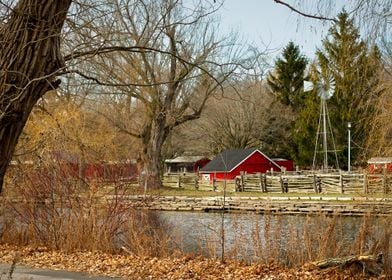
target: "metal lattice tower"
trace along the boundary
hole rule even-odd
[[[316,137],[316,141],[313,160],[312,169],[315,170],[317,166],[317,153],[323,153],[322,170],[327,171],[329,167],[328,157],[330,153],[334,153],[335,163],[335,167],[339,169],[338,157],[337,156],[333,132],[329,116],[327,104],[327,100],[331,98],[334,92],[335,88],[335,84],[334,80],[332,76],[328,76],[327,78],[323,79],[315,84],[304,84],[304,88],[313,89],[315,86],[321,101],[320,104],[320,112],[318,125]],[[319,150],[319,145],[320,143],[323,149]],[[329,145],[332,145],[332,150],[329,150]]]

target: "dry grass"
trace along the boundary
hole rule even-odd
[[[166,234],[166,230],[153,213],[136,210],[129,206],[127,202],[127,197],[131,193],[119,182],[113,182],[114,190],[109,197],[102,189],[103,182],[84,182],[65,175],[66,170],[60,170],[57,165],[45,166],[51,172],[42,172],[42,167],[38,170],[20,170],[17,178],[3,200],[2,215],[2,229],[0,237],[1,242],[10,244],[42,246],[67,252],[86,250],[93,251],[97,250],[115,254],[124,248],[137,254],[153,256],[165,256],[174,250],[167,250],[170,237]]]
[[[65,252],[90,251],[99,251],[109,253],[125,253],[139,256],[164,257],[181,255],[182,236],[160,219],[156,212],[145,212],[133,209],[127,204],[128,189],[115,182],[109,197],[103,190],[101,182],[83,182],[64,176],[64,171],[55,166],[47,166],[49,172],[37,174],[31,170],[20,173],[12,183],[13,188],[3,200],[0,242],[17,245],[44,246],[48,248]],[[392,217],[375,219],[371,216],[363,217],[360,228],[349,225],[344,217],[319,215],[307,217],[304,222],[299,223],[293,218],[289,223],[287,218],[266,214],[260,219],[254,219],[250,229],[245,227],[240,214],[225,226],[225,232],[230,238],[225,245],[225,258],[268,264],[272,261],[286,267],[296,267],[314,260],[360,254],[374,254],[383,253],[385,261],[385,270],[390,276],[392,272],[391,247],[392,230],[390,226]],[[221,224],[216,223],[207,230],[205,236],[200,236],[200,240],[194,240],[200,245],[193,252],[213,258],[220,257],[221,239]]]
[[[390,225],[392,221],[392,217],[376,218],[369,216],[354,219],[340,216],[328,216],[322,214],[300,218],[294,216],[274,215],[255,215],[253,219],[248,219],[244,224],[243,220],[248,215],[234,215],[226,226],[226,232],[230,232],[230,238],[226,238],[225,251],[225,258],[241,260],[252,263],[261,263],[268,264],[272,262],[288,268],[301,266],[313,261],[339,257],[345,257],[355,255],[377,255],[382,252],[384,259],[384,269],[388,275],[391,275],[392,262],[390,258],[392,250],[391,242],[392,236],[392,229]],[[219,231],[221,224],[209,225],[207,231],[211,234],[207,234],[202,238],[205,242],[203,246],[204,254],[210,257],[221,257]],[[243,228],[246,223],[249,228]]]

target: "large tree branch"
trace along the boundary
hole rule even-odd
[[[211,95],[218,87],[222,87],[222,85],[223,81],[227,79],[230,75],[229,73],[222,78],[222,82],[215,83],[212,87],[208,89],[202,101],[199,106],[195,110],[194,108],[194,113],[190,114],[184,115],[181,117],[176,119],[171,125],[167,125],[166,128],[170,127],[168,126],[175,127],[182,124],[192,120],[199,119],[207,101]]]
[[[332,21],[336,22],[337,21],[333,18],[330,18],[321,16],[308,14],[297,9],[291,5],[283,1],[278,0],[274,0],[275,3],[288,7],[290,10],[296,13],[297,13],[302,16],[314,19],[330,21]]]
[[[75,52],[64,56],[64,60],[67,61],[73,59],[88,56],[94,57],[93,56],[116,52],[126,52],[139,53],[143,55],[149,52],[154,52],[164,54],[169,56],[173,56],[184,65],[189,67],[190,66],[193,68],[198,68],[202,72],[207,75],[211,78],[217,83],[219,83],[218,79],[208,71],[200,65],[198,60],[194,62],[183,58],[176,54],[171,53],[170,51],[166,51],[154,48],[142,46],[133,46],[129,47],[123,46],[109,46],[105,47],[101,47],[96,49],[80,52]],[[231,64],[235,66],[240,66],[235,63],[226,63],[219,66],[227,66]],[[213,65],[217,65],[218,64],[211,61],[204,61],[204,65],[209,63]],[[162,82],[164,83],[149,84],[152,85],[166,84],[169,82]]]
[[[132,137],[140,139],[142,138],[142,134],[133,132],[127,129],[122,122],[119,122],[114,119],[110,116],[104,113],[100,112],[97,112],[101,115],[113,125],[121,132],[126,134]]]

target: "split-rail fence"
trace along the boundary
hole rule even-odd
[[[250,192],[279,193],[330,193],[353,194],[387,194],[392,193],[392,174],[375,174],[351,172],[342,172],[344,171],[326,173],[320,172],[309,172],[291,172],[279,173],[273,172],[254,174],[243,174],[237,177],[236,180],[221,180],[203,181],[197,173],[185,173],[165,174],[163,178],[163,185],[168,186],[182,188],[204,189],[216,190],[225,186],[230,190]]]

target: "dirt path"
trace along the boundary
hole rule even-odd
[[[65,270],[53,270],[29,267],[20,265],[17,265],[12,273],[12,280],[48,280],[52,279],[65,280],[83,280],[87,279],[96,280],[108,280],[121,279],[119,278],[114,278],[103,276],[93,276],[85,273],[64,271]],[[0,279],[8,279],[11,267],[11,264],[0,264],[0,268],[1,274]]]

